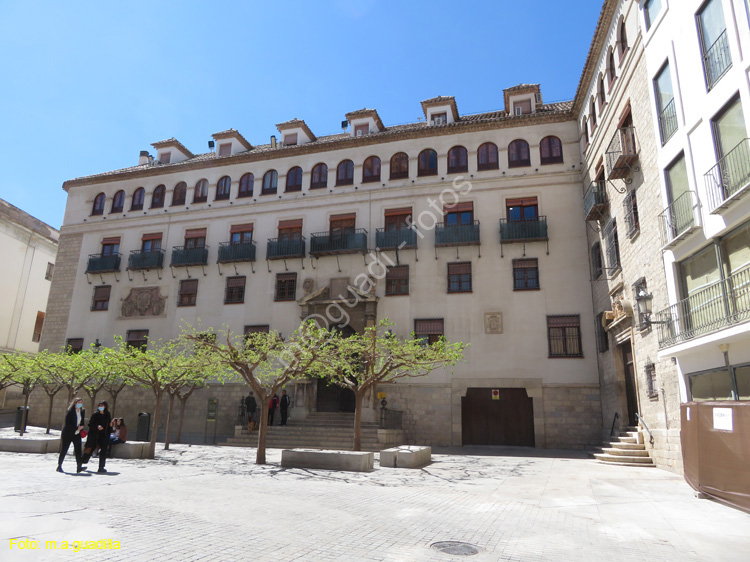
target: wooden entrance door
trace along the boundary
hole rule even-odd
[[[317,390],[316,411],[321,412],[354,412],[355,408],[355,398],[352,390],[334,385],[328,385],[325,380],[319,379],[317,385]]]
[[[499,400],[492,400],[492,388],[468,388],[466,396],[461,399],[462,439],[463,445],[498,445],[535,447],[534,433],[533,400],[527,394],[525,389],[513,388],[499,388]]]
[[[638,410],[636,389],[635,384],[635,370],[633,358],[632,348],[629,341],[620,346],[622,355],[625,381],[626,394],[628,417],[629,425],[633,426],[637,425],[636,414]]]

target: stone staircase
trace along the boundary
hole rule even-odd
[[[645,446],[642,433],[639,427],[625,427],[625,430],[619,434],[617,441],[610,442],[608,446],[601,448],[601,452],[593,455],[599,462],[628,466],[651,467],[655,466]]]
[[[331,413],[313,413],[304,420],[294,420],[293,415],[286,426],[275,425],[268,428],[266,447],[279,449],[298,448],[341,450],[353,450],[354,427],[354,414],[341,412]],[[362,451],[380,451],[383,447],[378,442],[378,424],[362,422],[361,447]],[[239,434],[228,439],[221,445],[239,447],[257,447],[258,431],[248,432],[245,427]],[[278,423],[278,411],[274,422]]]

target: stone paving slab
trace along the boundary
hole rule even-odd
[[[50,560],[167,561],[384,561],[388,562],[513,561],[745,561],[750,547],[750,515],[710,501],[696,499],[681,477],[661,470],[603,465],[577,453],[504,448],[433,449],[433,464],[420,470],[384,468],[366,474],[280,467],[280,450],[269,450],[267,466],[254,465],[255,449],[176,445],[169,451],[158,450],[156,460],[109,459],[109,473],[56,474],[56,455],[0,454],[0,561]],[[54,550],[45,548],[46,541],[119,541],[120,550]],[[482,549],[476,556],[455,556],[429,549],[437,541],[464,541]],[[10,549],[10,538],[39,540],[37,551]],[[69,457],[64,468],[74,469],[75,461]]]

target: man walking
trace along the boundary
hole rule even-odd
[[[280,401],[280,407],[281,421],[280,425],[285,426],[287,423],[288,415],[288,411],[290,403],[290,399],[287,394],[286,390],[282,390],[282,395]]]
[[[252,391],[250,391],[248,396],[245,399],[245,404],[248,421],[248,431],[253,431],[257,422],[256,421],[257,402]]]

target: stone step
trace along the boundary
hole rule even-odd
[[[631,465],[635,465],[654,466],[653,462],[649,456],[644,457],[636,456],[612,455],[605,453],[600,454],[594,454],[594,457],[598,460],[604,462],[623,463],[627,463]]]
[[[617,442],[621,443],[638,444],[638,440],[637,437],[626,437],[623,436],[619,437]]]
[[[645,444],[640,443],[636,443],[617,441],[619,442],[610,442],[608,445],[609,447],[614,448],[632,450],[646,450]]]
[[[645,448],[642,450],[624,449],[613,447],[615,448],[603,448],[602,451],[605,454],[616,456],[622,456],[645,457],[649,457],[649,455]]]

